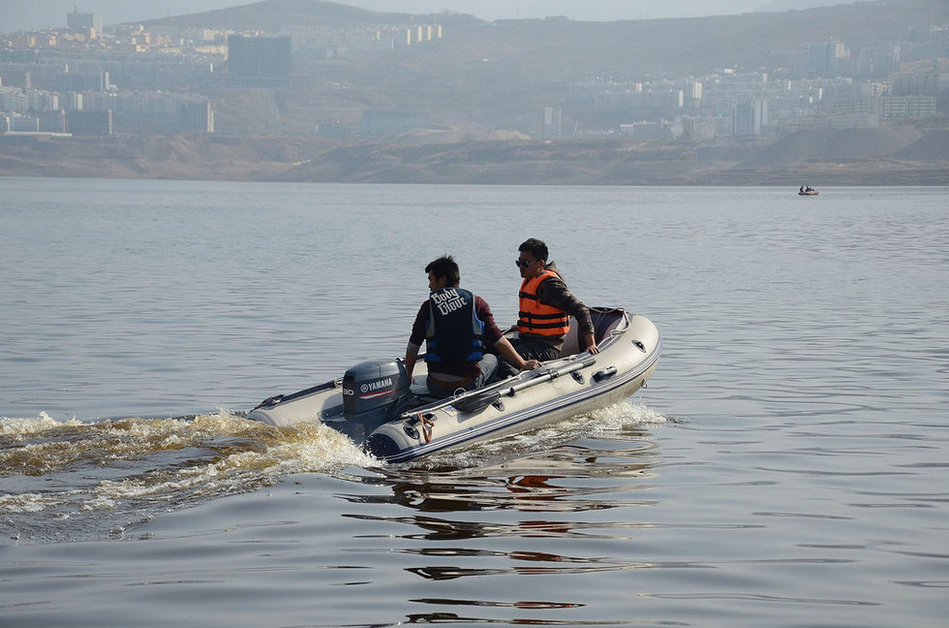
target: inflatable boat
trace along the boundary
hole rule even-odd
[[[541,367],[471,390],[457,389],[452,397],[436,399],[427,394],[425,363],[419,360],[411,382],[400,359],[361,362],[346,371],[343,377],[292,394],[269,397],[247,414],[247,418],[278,426],[319,421],[347,435],[377,459],[395,463],[408,461],[439,451],[459,447],[527,430],[619,402],[646,386],[661,356],[661,337],[655,325],[645,316],[631,315],[623,308],[591,308],[599,353],[592,354],[579,348],[576,323],[573,319],[559,358],[541,363]]]

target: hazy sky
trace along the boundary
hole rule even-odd
[[[417,13],[437,13],[448,11],[471,14],[486,20],[510,18],[540,18],[553,15],[563,15],[574,20],[604,21],[628,19],[651,19],[669,17],[689,17],[740,13],[775,7],[803,9],[811,6],[836,4],[835,0],[668,0],[664,2],[653,0],[343,0],[337,3],[382,11]],[[252,0],[0,0],[0,33],[65,26],[66,15],[76,7],[81,12],[99,13],[106,25],[250,4]]]

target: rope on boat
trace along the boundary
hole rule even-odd
[[[431,441],[434,424],[433,422],[429,420],[420,412],[417,415],[420,425],[422,434],[423,434],[426,444],[430,443]]]

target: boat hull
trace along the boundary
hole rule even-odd
[[[606,310],[613,319],[601,318],[598,329],[600,352],[595,355],[583,352],[542,363],[541,367],[453,398],[426,401],[424,364],[418,364],[411,390],[422,395],[420,404],[400,411],[393,419],[366,428],[364,433],[344,414],[344,388],[340,379],[262,405],[248,413],[248,418],[280,426],[290,426],[303,422],[320,421],[360,441],[371,455],[388,462],[403,462],[441,451],[529,430],[622,401],[646,385],[658,363],[661,352],[661,337],[655,325],[645,316],[630,316],[620,309]]]

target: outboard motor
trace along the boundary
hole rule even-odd
[[[410,381],[402,360],[378,360],[362,362],[348,369],[343,378],[342,388],[345,423],[343,431],[357,442],[363,442],[368,435],[383,423],[396,417],[400,414],[410,398]]]

